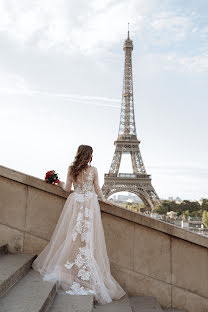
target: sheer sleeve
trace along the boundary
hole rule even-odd
[[[100,188],[99,183],[98,176],[98,172],[96,167],[94,167],[94,179],[93,184],[94,182],[94,188],[97,195],[99,199],[106,202],[106,200]]]
[[[70,175],[70,167],[69,165],[67,176],[66,183],[65,183],[61,181],[60,180],[59,184],[63,190],[67,191],[68,192],[72,191],[71,190],[72,184],[72,179]]]

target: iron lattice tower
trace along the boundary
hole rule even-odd
[[[133,88],[132,69],[132,56],[133,44],[129,37],[129,30],[128,32],[128,36],[124,43],[123,49],[125,54],[123,88],[120,121],[118,139],[114,142],[115,150],[109,173],[104,175],[104,184],[102,187],[102,192],[106,198],[117,192],[126,191],[134,193],[140,197],[144,204],[147,210],[151,211],[155,204],[161,202],[151,183],[151,177],[147,173],[142,158],[139,147],[140,142],[137,138],[135,121],[134,110]],[[119,173],[122,154],[129,153],[131,157],[132,166],[133,170],[133,174]]]

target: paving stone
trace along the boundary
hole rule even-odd
[[[132,312],[163,312],[163,311],[160,305],[155,297],[149,296],[133,296],[129,297],[129,298],[132,309]]]
[[[31,264],[35,258],[36,257],[35,255],[23,254],[6,254],[0,256],[0,297],[6,293],[6,291],[22,278],[30,270]]]
[[[0,311],[3,312],[44,312],[49,311],[49,307],[50,307],[56,294],[56,284],[47,282],[43,280],[39,273],[31,269],[23,278],[2,297],[0,299]]]
[[[163,308],[162,311],[167,312],[187,312],[187,310],[182,309],[168,308]]]
[[[54,301],[50,310],[50,312],[92,312],[93,306],[93,296],[91,295],[75,295],[63,294],[57,293]]]
[[[128,296],[126,295],[119,300],[114,300],[110,303],[102,305],[95,305],[92,311],[95,312],[132,312],[132,311]]]

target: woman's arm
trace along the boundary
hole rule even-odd
[[[70,173],[70,167],[69,165],[67,176],[66,183],[65,183],[61,181],[59,181],[59,186],[64,190],[68,192],[72,191],[71,190],[72,184],[72,179]]]
[[[94,182],[94,188],[98,198],[99,199],[107,203],[112,205],[112,202],[111,202],[106,199],[105,198],[101,190],[99,185],[98,172],[96,167],[94,167],[94,179],[93,184]]]

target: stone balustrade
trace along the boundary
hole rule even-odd
[[[119,206],[112,206],[100,201],[101,211],[108,253],[111,265],[111,272],[115,278],[130,295],[146,295],[156,297],[162,306],[186,309],[190,312],[208,312],[208,238],[199,235],[171,224],[129,211]],[[18,253],[39,253],[46,245],[50,239],[65,202],[69,194],[57,186],[49,185],[42,180],[16,171],[6,167],[0,166],[0,242],[8,242],[10,251]]]

